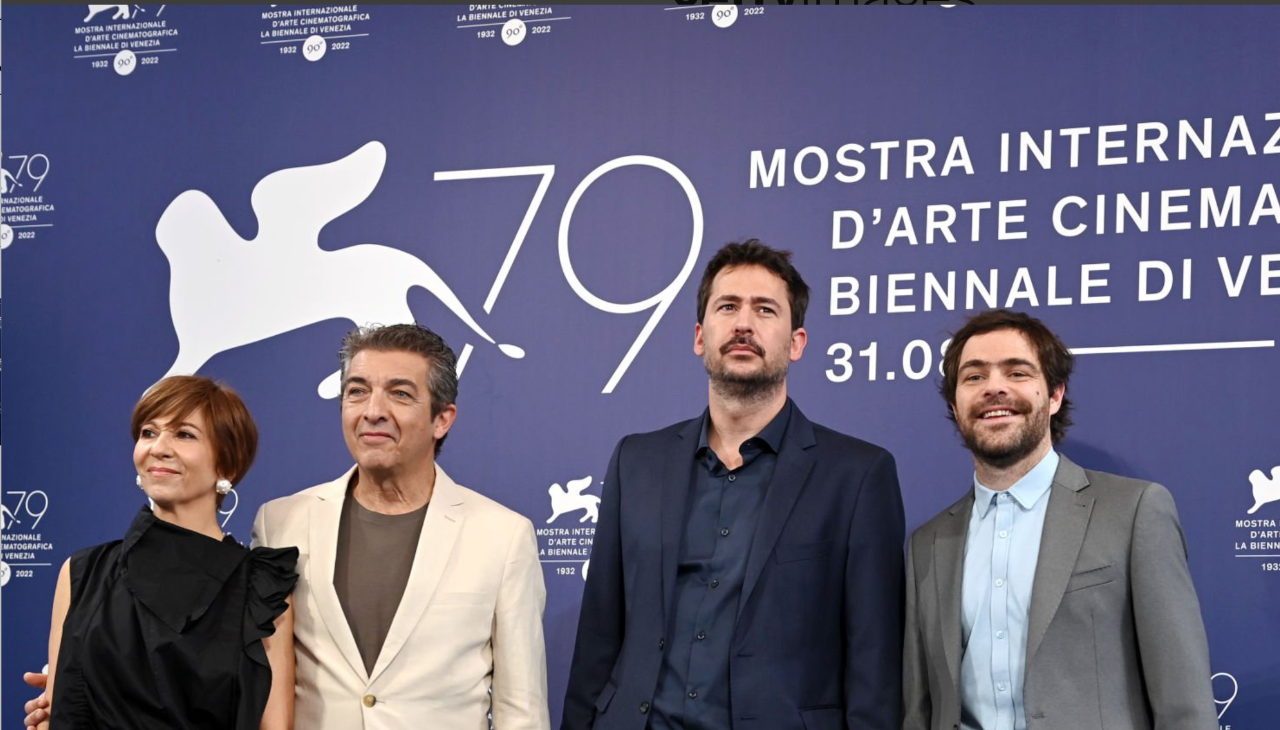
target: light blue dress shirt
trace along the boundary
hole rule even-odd
[[[975,501],[969,525],[964,563],[962,601],[961,719],[963,730],[1025,730],[1026,724],[1022,695],[1030,602],[1050,488],[1060,457],[1052,450],[1030,471],[1005,492],[998,492],[981,485],[974,476]]]

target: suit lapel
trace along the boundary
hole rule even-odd
[[[966,496],[949,508],[947,519],[943,520],[934,533],[933,556],[932,560],[940,617],[943,646],[947,666],[955,686],[959,688],[961,647],[962,582],[969,521],[971,516],[974,502],[974,492],[971,485]]]
[[[341,478],[323,486],[317,493],[317,501],[312,505],[309,523],[310,565],[310,588],[318,607],[320,615],[333,641],[356,675],[363,679],[367,676],[363,661],[334,586],[334,577],[339,527],[343,504],[350,479],[355,471],[354,467]]]
[[[1028,639],[1025,666],[1029,667],[1059,606],[1077,560],[1089,522],[1094,499],[1082,491],[1089,483],[1084,471],[1064,456],[1060,456],[1060,461],[1051,489],[1033,584],[1028,623]]]
[[[370,678],[371,683],[390,665],[414,631],[438,586],[460,532],[465,516],[465,493],[435,464],[436,479],[411,570],[401,599]]]
[[[803,416],[798,407],[793,407],[791,417],[761,509],[749,554],[738,609],[739,618],[748,601],[791,513],[797,499],[813,467],[814,457],[809,449],[816,444],[811,423]]]
[[[686,509],[694,458],[700,438],[703,418],[694,418],[676,433],[671,454],[665,456],[665,467],[660,475],[661,480],[662,540],[661,561],[664,617],[669,616],[673,608],[672,601],[674,597],[677,568],[684,530]]]

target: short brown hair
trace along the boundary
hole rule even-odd
[[[753,238],[739,243],[729,243],[722,247],[708,263],[699,286],[697,304],[697,322],[702,325],[714,279],[719,272],[726,268],[750,265],[762,266],[782,279],[787,286],[793,331],[802,327],[809,300],[809,288],[797,270],[791,263],[792,252],[771,248],[757,239]]]
[[[208,434],[215,457],[215,467],[219,475],[238,485],[254,461],[258,442],[258,433],[254,422],[240,396],[228,385],[201,376],[179,375],[164,378],[145,393],[135,406],[131,421],[131,435],[135,442],[139,439],[142,428],[146,423],[166,418],[174,422],[180,421],[197,411],[201,411],[209,430]]]
[[[1073,370],[1074,357],[1066,346],[1043,322],[1026,314],[1005,309],[993,309],[972,316],[952,337],[942,363],[943,375],[940,392],[948,406],[947,417],[955,422],[954,412],[960,360],[964,347],[972,337],[1001,330],[1013,330],[1023,334],[1035,352],[1051,392],[1061,386],[1065,387]],[[1059,410],[1050,420],[1051,440],[1056,444],[1063,440],[1072,421],[1070,415],[1071,403],[1065,392]]]

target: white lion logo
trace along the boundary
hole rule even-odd
[[[1252,486],[1252,494],[1255,504],[1248,510],[1248,514],[1253,514],[1262,506],[1269,503],[1280,501],[1280,466],[1272,467],[1270,479],[1261,470],[1255,469],[1248,475]]]
[[[88,15],[84,18],[82,22],[89,22],[97,15],[108,10],[113,9],[117,10],[111,20],[130,19],[130,6],[126,4],[124,5],[88,5]]]
[[[447,284],[422,260],[397,248],[367,243],[330,251],[320,249],[317,236],[325,225],[365,201],[379,181],[386,161],[386,148],[377,141],[368,143],[341,160],[314,166],[284,169],[266,176],[254,188],[250,200],[259,225],[255,239],[245,240],[236,233],[207,194],[193,189],[182,193],[165,209],[156,227],[156,240],[170,263],[170,311],[179,344],[178,355],[166,375],[193,373],[216,354],[329,319],[347,319],[357,325],[413,323],[415,319],[406,301],[411,287],[424,287],[482,339],[497,344],[471,316]],[[320,396],[331,399],[340,393],[339,372],[332,373],[318,385]],[[525,355],[519,346],[497,345],[504,354],[517,359]]]
[[[567,481],[567,488],[555,482],[548,490],[551,500],[553,513],[546,523],[550,523],[561,516],[580,509],[586,512],[578,522],[585,522],[589,520],[593,523],[598,522],[598,506],[600,502],[600,497],[583,493],[592,483],[592,476],[587,476],[583,478]]]

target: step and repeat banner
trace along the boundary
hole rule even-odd
[[[753,237],[791,251],[813,290],[807,352],[790,370],[790,394],[811,419],[884,446],[896,455],[911,529],[968,490],[973,469],[936,389],[946,338],[970,313],[998,305],[1034,313],[1080,355],[1071,388],[1077,422],[1061,449],[1080,465],[1163,482],[1177,499],[1208,631],[1221,726],[1241,730],[1274,728],[1280,713],[1280,377],[1280,75],[1277,8],[744,6],[114,6],[8,7],[2,153],[7,372],[3,490],[3,723],[14,728],[29,695],[20,672],[43,666],[56,569],[72,551],[121,536],[139,505],[128,424],[133,402],[162,375],[197,372],[228,381],[244,396],[263,434],[257,462],[225,508],[225,528],[246,543],[260,503],[339,476],[352,463],[340,431],[336,373],[340,337],[356,323],[420,322],[440,331],[460,354],[459,417],[440,462],[455,479],[527,515],[536,525],[548,592],[546,620],[553,720],[558,720],[605,465],[619,437],[699,415],[707,401],[706,373],[692,350],[697,280],[709,256],[725,242]]]

